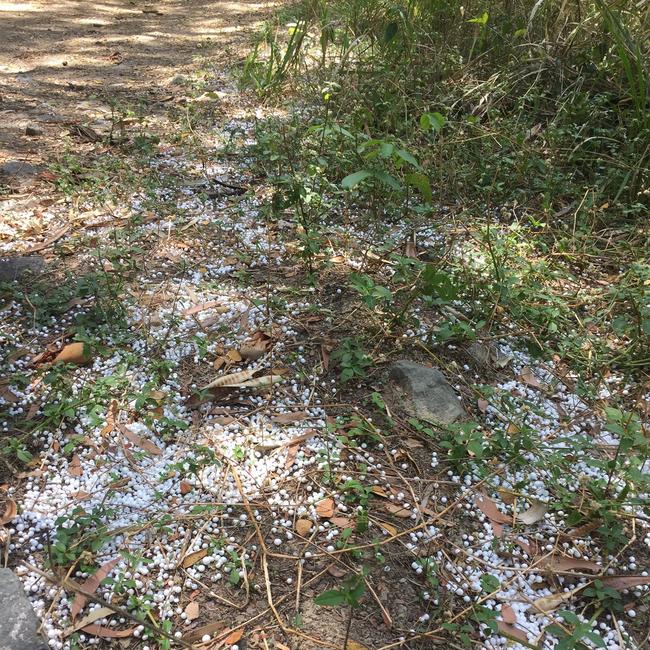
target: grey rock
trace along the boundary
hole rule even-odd
[[[38,633],[39,622],[24,591],[22,584],[10,569],[0,569],[0,650],[46,650],[47,645]]]
[[[4,176],[9,178],[11,180],[21,182],[33,182],[38,174],[45,170],[45,167],[41,165],[36,165],[18,160],[10,160],[0,166],[0,177]]]
[[[25,129],[25,134],[28,136],[39,136],[43,135],[43,131],[44,130],[39,127],[32,125],[28,125]]]
[[[463,417],[465,413],[456,393],[444,376],[439,370],[409,361],[398,361],[391,367],[390,374],[392,380],[404,391],[406,399],[404,405],[405,409],[409,415],[433,424],[449,424]]]
[[[0,259],[0,282],[8,282],[15,281],[28,272],[38,272],[42,270],[44,266],[44,261],[42,257],[37,255],[32,256],[16,257],[5,259]]]

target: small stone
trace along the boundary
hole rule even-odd
[[[39,136],[43,135],[43,130],[39,127],[31,125],[28,125],[25,130],[25,134],[28,136]]]
[[[36,255],[32,256],[13,257],[6,259],[0,259],[0,282],[11,282],[19,279],[20,277],[29,272],[35,273],[41,271],[44,266],[44,261],[41,256]]]
[[[391,367],[390,374],[392,380],[404,391],[406,399],[404,403],[404,407],[407,413],[412,416],[432,424],[449,424],[465,416],[465,412],[459,401],[457,394],[439,370],[409,361],[398,361]]]
[[[39,622],[28,600],[21,582],[10,569],[0,569],[0,650],[46,650],[47,645],[37,632],[39,626]]]

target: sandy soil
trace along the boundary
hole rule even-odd
[[[15,190],[34,183],[44,165],[65,148],[63,137],[75,125],[100,126],[111,119],[111,106],[146,106],[147,111],[163,120],[169,102],[173,102],[184,71],[190,69],[196,58],[208,48],[215,75],[225,74],[226,67],[243,56],[254,28],[273,9],[273,2],[198,0],[168,0],[153,4],[124,0],[107,0],[103,2],[34,0],[30,2],[0,1],[0,185]],[[38,135],[26,135],[27,127],[36,131]]]

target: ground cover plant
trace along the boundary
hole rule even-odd
[[[156,78],[140,54],[141,34],[157,39],[182,21],[192,35],[203,25],[232,26],[259,11],[257,4],[183,3],[143,9],[117,1],[122,21],[144,15],[136,41],[108,58],[139,86],[124,97],[93,95],[95,118],[67,127],[48,153],[37,184],[25,192],[6,184],[0,248],[12,260],[42,256],[42,265],[0,284],[0,535],[4,563],[20,576],[51,648],[242,648],[384,650],[391,648],[642,648],[648,641],[650,514],[648,506],[650,270],[647,258],[648,138],[647,6],[620,2],[504,2],[311,0],[270,8],[244,39],[221,41],[191,36],[166,49],[174,66],[149,95],[139,77]],[[434,418],[431,392],[419,404],[416,380],[439,381]]]

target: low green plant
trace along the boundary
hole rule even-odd
[[[359,341],[353,338],[345,338],[341,342],[338,348],[335,349],[330,357],[340,366],[340,381],[344,384],[355,378],[361,379],[365,378],[367,369],[374,365],[372,359],[363,349]]]
[[[558,637],[558,643],[554,646],[559,650],[587,650],[591,647],[604,648],[608,646],[599,634],[593,630],[592,620],[583,623],[578,616],[573,612],[566,610],[562,610],[558,612],[558,616],[564,621],[566,625],[562,625],[555,623],[547,628],[547,632]],[[589,641],[590,645],[586,645],[583,641]]]
[[[347,648],[354,610],[360,606],[360,600],[366,590],[365,580],[368,572],[363,568],[360,573],[349,576],[343,582],[340,588],[326,591],[318,595],[314,600],[315,604],[321,606],[337,607],[345,605],[349,608],[349,614],[343,646],[344,650]]]

